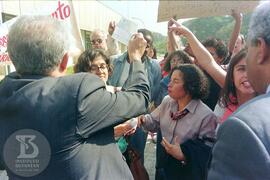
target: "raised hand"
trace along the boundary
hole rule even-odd
[[[167,45],[167,50],[170,54],[171,53],[175,51],[180,49],[180,45],[181,41],[180,42],[180,37],[176,35],[174,31],[170,31],[169,27],[174,27],[178,25],[176,21],[174,19],[170,19],[168,22],[168,29],[167,33],[168,35],[167,42],[168,40]]]
[[[108,32],[112,37],[112,35],[114,31],[116,26],[115,21],[111,21],[109,24],[108,28]]]
[[[171,26],[169,28],[168,26],[168,31],[173,32],[177,35],[179,36],[181,35],[186,36],[191,33],[189,29],[176,21],[177,20],[171,19],[170,18],[170,22]]]
[[[144,38],[142,33],[134,33],[129,41],[128,48],[128,53],[130,62],[132,62],[134,60],[141,61],[141,58],[143,55],[144,54],[147,43],[147,42]]]
[[[241,15],[243,14],[234,9],[231,10],[231,16],[236,20],[234,21],[238,21],[242,20],[243,15]]]
[[[172,17],[168,22],[168,28],[173,26],[174,25],[174,21],[175,21]]]

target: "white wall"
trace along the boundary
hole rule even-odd
[[[109,22],[113,20],[117,22],[120,20],[121,16],[97,1],[89,0],[82,0],[78,1],[74,0],[76,1],[72,1],[75,12],[80,29],[91,31],[95,29],[101,29],[107,32]],[[10,14],[16,15],[25,14],[29,14],[33,12],[38,11],[42,14],[44,14],[44,9],[47,6],[51,6],[51,4],[56,2],[42,0],[38,1],[32,0],[13,0],[11,1],[0,1],[0,11]],[[60,1],[64,3],[67,1]],[[43,8],[37,8],[41,6]]]

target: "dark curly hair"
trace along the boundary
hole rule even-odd
[[[208,80],[202,71],[196,65],[192,64],[183,64],[173,68],[173,69],[170,74],[170,78],[174,71],[179,70],[183,75],[184,88],[186,92],[187,92],[191,95],[192,99],[203,99],[207,97],[209,92]]]
[[[102,57],[105,61],[106,65],[107,63],[108,69],[109,74],[110,76],[113,70],[110,60],[105,54],[103,50],[94,49],[96,50],[87,49],[80,55],[77,62],[74,67],[74,71],[75,73],[84,72],[90,72],[90,67],[95,58],[100,57]]]
[[[226,108],[227,107],[231,104],[237,105],[238,103],[237,99],[236,90],[234,83],[233,76],[234,78],[233,71],[235,66],[243,59],[247,56],[247,49],[245,48],[238,52],[231,60],[229,66],[227,70],[226,78],[225,79],[225,83],[220,95],[219,105],[222,107]]]
[[[177,56],[180,63],[183,64],[192,64],[192,62],[189,56],[185,51],[181,50],[177,50],[177,51],[172,52],[167,58],[163,68],[164,71],[169,72],[171,71],[171,65],[170,61],[176,56]]]
[[[203,41],[202,44],[206,47],[210,47],[214,48],[218,57],[224,60],[227,56],[228,54],[228,50],[223,40],[216,38],[211,38],[213,37],[209,38]]]

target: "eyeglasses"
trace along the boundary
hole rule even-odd
[[[91,44],[93,45],[97,43],[100,44],[104,41],[101,39],[97,39],[95,40],[91,40]]]
[[[93,72],[97,72],[98,70],[102,70],[103,71],[107,69],[109,67],[105,64],[100,64],[102,65],[91,65],[90,67],[90,71]]]

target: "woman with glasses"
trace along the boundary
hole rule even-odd
[[[106,85],[106,89],[111,92],[114,93],[121,90],[121,87],[116,87],[108,85],[107,86],[107,81],[113,70],[112,66],[110,63],[110,59],[106,56],[102,50],[93,50],[87,49],[79,56],[78,61],[75,65],[74,68],[74,72],[76,73],[83,72],[87,72],[95,74],[101,79],[103,80]],[[120,137],[128,132],[130,133],[134,131],[132,131],[134,122],[128,121],[125,122],[115,127],[114,128],[114,136],[116,137]],[[125,151],[126,146],[121,144],[126,142],[121,141],[121,143],[118,143],[120,148],[121,152]]]
[[[87,72],[95,74],[101,78],[104,82],[106,85],[108,91],[113,92],[114,92],[121,89],[119,86],[118,88],[111,86],[107,85],[107,81],[112,72],[113,69],[109,59],[102,50],[91,50],[87,49],[79,56],[78,61],[75,65],[74,68],[74,72],[76,73],[83,72]]]

